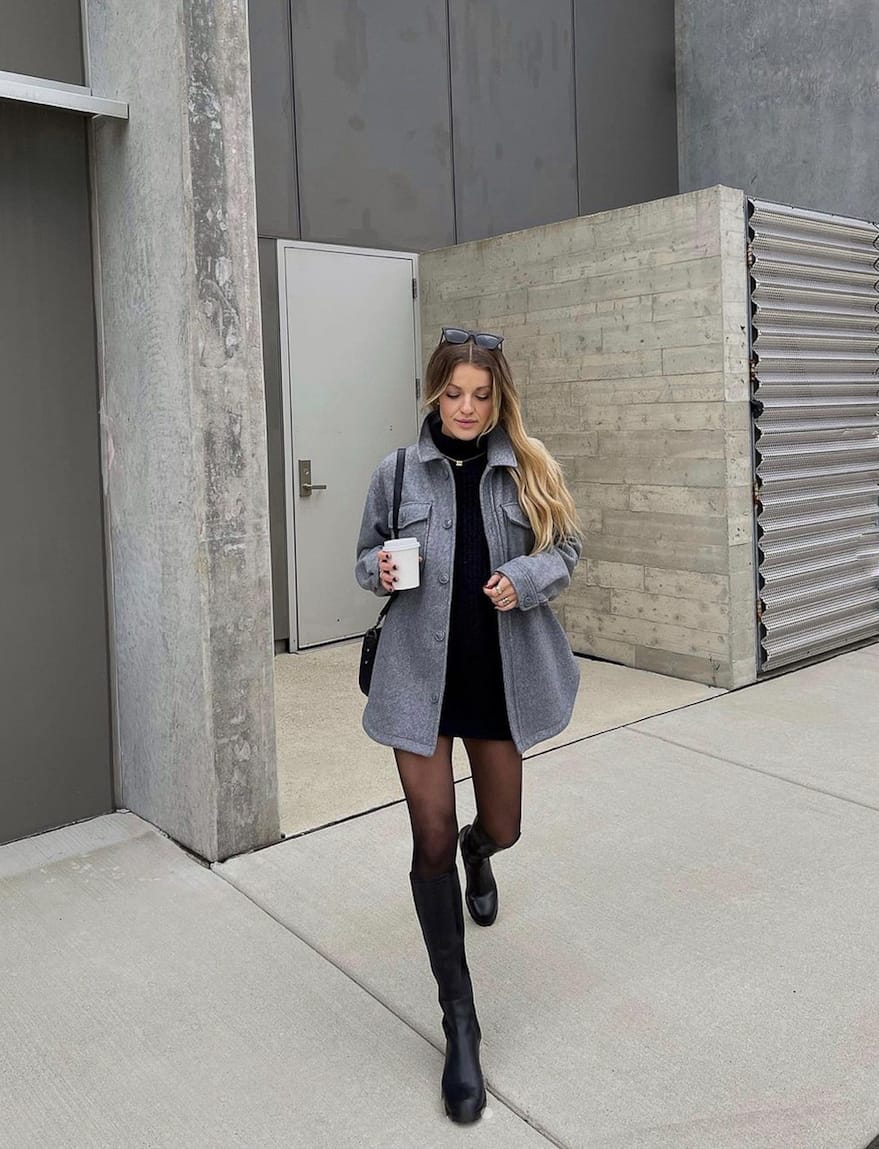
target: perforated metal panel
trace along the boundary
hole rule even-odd
[[[752,310],[752,389],[755,418],[761,642],[763,670],[775,669],[879,634],[879,225],[753,200],[749,202],[749,256]]]

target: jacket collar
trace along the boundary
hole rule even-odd
[[[487,439],[487,467],[517,467],[518,465],[514,449],[507,433],[502,426],[498,425],[490,433]],[[428,416],[423,421],[417,445],[418,458],[422,462],[445,458],[434,443],[428,423]]]

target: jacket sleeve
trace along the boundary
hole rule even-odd
[[[561,540],[550,549],[536,554],[517,556],[497,568],[498,572],[506,576],[516,591],[519,609],[528,610],[552,600],[569,586],[572,573],[580,557],[582,544],[578,538],[572,537]]]
[[[388,527],[388,518],[390,510],[386,480],[387,460],[383,460],[372,476],[364,508],[357,545],[357,558],[354,571],[356,580],[363,589],[368,590],[381,597],[386,597],[390,594],[381,584],[379,578],[378,555],[391,533]]]

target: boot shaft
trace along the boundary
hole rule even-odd
[[[457,867],[453,867],[450,871],[437,877],[425,879],[409,875],[416,912],[424,939],[432,972],[437,983],[439,1000],[444,1009],[447,1002],[472,1001],[472,986],[465,951],[463,905]]]

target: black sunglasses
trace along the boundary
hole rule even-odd
[[[443,327],[442,332],[442,340],[451,344],[466,344],[471,338],[478,347],[489,350],[500,350],[504,340],[502,336],[481,332],[474,332],[464,329],[452,327]]]

